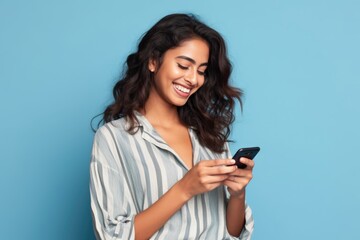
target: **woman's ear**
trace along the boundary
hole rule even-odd
[[[148,68],[150,72],[154,73],[156,70],[156,61],[154,59],[150,59],[148,63]]]

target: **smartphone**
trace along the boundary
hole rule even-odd
[[[233,158],[236,162],[237,167],[242,169],[246,168],[246,165],[240,162],[240,158],[243,157],[253,160],[257,154],[260,150],[260,148],[258,147],[249,147],[247,148],[241,148],[237,151],[233,157]]]

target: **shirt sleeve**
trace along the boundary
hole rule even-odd
[[[254,226],[254,222],[252,212],[250,207],[246,204],[245,205],[245,224],[243,228],[239,237],[239,239],[244,240],[250,240],[253,232]]]
[[[133,239],[135,238],[134,223],[134,219],[136,212],[132,199],[127,182],[122,169],[116,165],[121,161],[119,151],[112,137],[110,130],[104,128],[100,128],[94,138],[90,168],[90,185],[91,207],[95,235],[98,240]]]

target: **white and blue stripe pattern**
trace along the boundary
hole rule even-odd
[[[97,132],[94,139],[90,169],[90,179],[91,205],[95,232],[98,240],[119,239],[135,239],[134,216],[149,207],[156,201],[187,173],[188,169],[176,153],[168,146],[151,125],[143,116],[137,113],[137,117],[140,123],[139,131],[133,135],[126,132],[127,123],[124,118],[116,120],[101,127]],[[179,211],[174,214],[160,230],[153,235],[151,239],[243,239],[250,240],[253,229],[253,220],[250,207],[246,206],[246,224],[239,238],[230,236],[226,229],[226,207],[227,195],[225,187],[219,187],[209,192],[198,195],[189,200]],[[231,158],[229,151],[219,155],[200,145],[196,135],[193,130],[189,129],[194,154],[193,156],[194,164],[204,159]]]

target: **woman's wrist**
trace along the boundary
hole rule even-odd
[[[241,192],[235,194],[231,194],[230,192],[230,199],[243,200],[245,199],[245,190],[244,188]]]
[[[175,191],[176,192],[178,197],[182,199],[182,200],[186,202],[192,198],[193,197],[187,190],[186,192],[186,188],[183,185],[181,181],[177,182],[172,188],[174,192]]]

